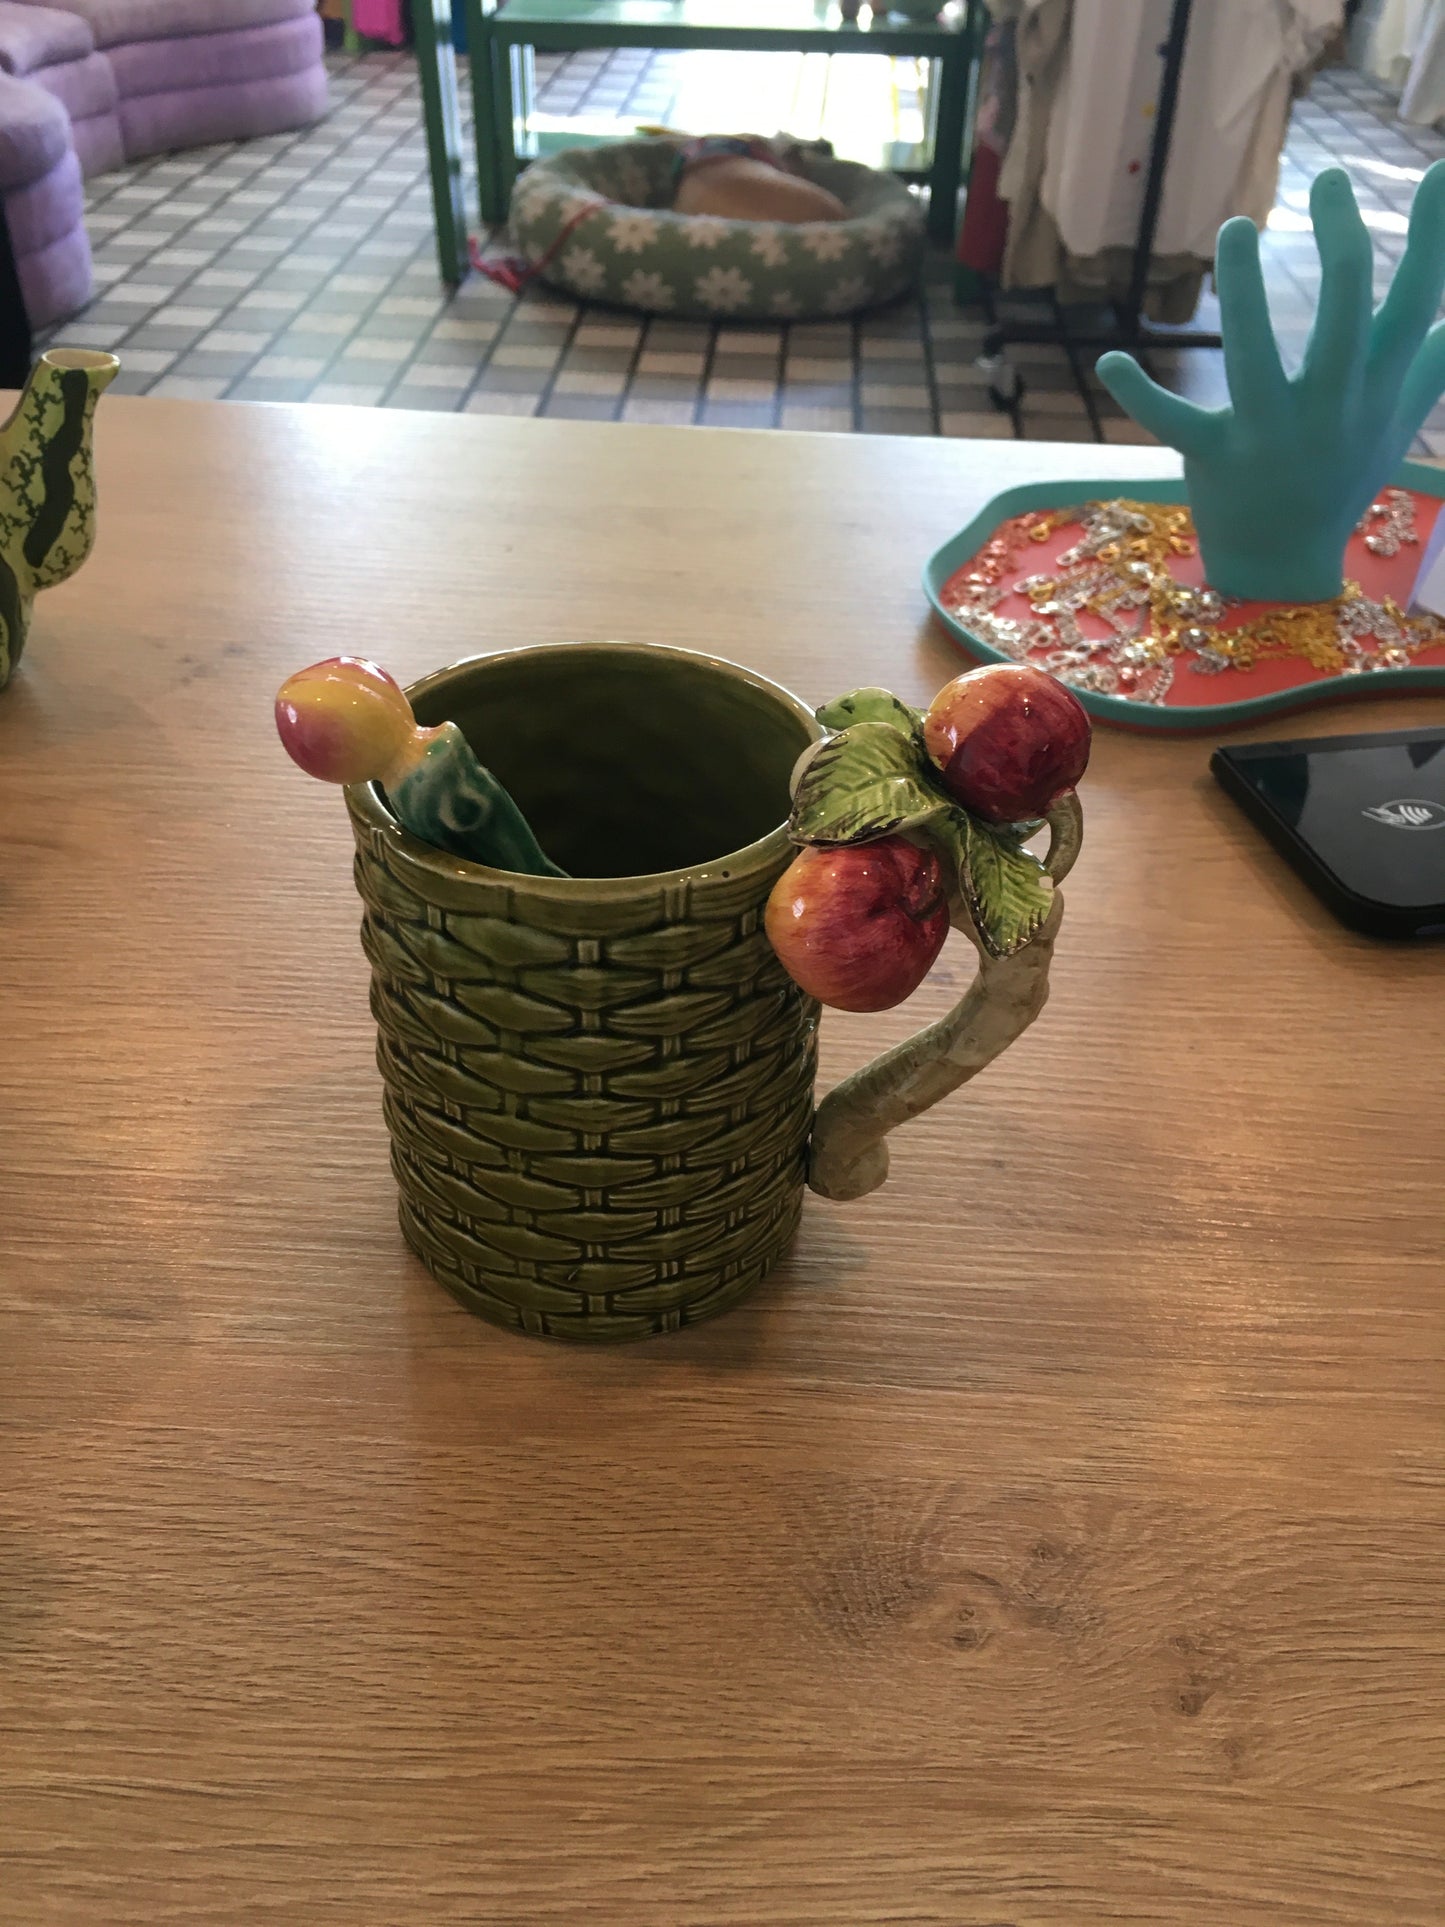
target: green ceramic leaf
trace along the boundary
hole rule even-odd
[[[984,945],[993,956],[1007,956],[1029,944],[1048,916],[1053,905],[1053,886],[1040,861],[1021,846],[1008,832],[990,827],[956,808],[941,823],[929,827],[958,854],[960,880],[964,898]]]
[[[963,892],[983,940],[994,955],[1004,959],[1036,937],[1054,903],[1054,887],[1037,857],[980,823],[969,821],[969,853],[963,869]]]
[[[947,800],[925,779],[919,749],[891,723],[872,721],[858,723],[823,742],[802,766],[796,780],[790,829],[795,841],[831,845],[869,841],[901,829],[919,826],[947,809]]]
[[[907,736],[912,736],[921,725],[922,717],[885,689],[869,687],[851,692],[829,702],[816,711],[817,718],[827,729],[842,732],[861,722],[887,723]]]

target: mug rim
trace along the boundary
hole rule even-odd
[[[564,899],[580,894],[622,897],[634,894],[639,887],[657,889],[729,876],[738,869],[762,869],[793,853],[785,821],[756,841],[700,863],[669,871],[632,873],[618,877],[550,877],[500,869],[451,854],[410,834],[381,799],[376,784],[370,781],[345,786],[344,794],[355,815],[396,843],[410,862],[452,880],[470,878],[525,888],[529,894]],[[676,645],[608,640],[524,644],[470,655],[432,671],[406,686],[405,693],[413,706],[457,673],[484,663],[520,657],[540,658],[560,650],[589,650],[685,661],[719,670],[774,700],[803,723],[811,744],[826,734],[812,709],[785,686],[747,666],[712,653]]]

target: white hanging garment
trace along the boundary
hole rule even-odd
[[[1197,0],[1192,15],[1155,245],[1156,254],[1212,258],[1217,227],[1232,213],[1245,213],[1262,223],[1273,203],[1278,161],[1294,75],[1309,63],[1343,19],[1342,0]],[[1160,51],[1169,27],[1172,0],[1074,0],[1067,57],[1050,116],[1041,198],[1068,253],[1086,257],[1133,244],[1141,215],[1162,70]]]
[[[994,0],[991,11],[995,20],[1016,22],[1017,92],[1013,129],[1001,164],[998,191],[1011,210],[1002,284],[1007,287],[1048,285],[1052,280],[1059,251],[1056,228],[1041,206],[1040,188],[1057,85],[1067,53],[1071,0]]]
[[[1433,125],[1445,118],[1445,0],[1430,0],[1428,11],[1422,22],[1400,102],[1400,118],[1413,124]]]
[[[1407,80],[1412,62],[1420,46],[1427,16],[1433,9],[1435,0],[1366,0],[1351,29],[1351,59],[1358,68],[1399,95]]]

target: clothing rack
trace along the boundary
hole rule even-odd
[[[1061,346],[1067,354],[1099,439],[1103,437],[1092,395],[1079,362],[1080,351],[1120,348],[1140,352],[1152,347],[1220,349],[1223,338],[1216,332],[1151,324],[1143,313],[1172,140],[1193,0],[1174,0],[1167,36],[1160,49],[1163,67],[1139,224],[1133,250],[1129,290],[1123,301],[1113,301],[1114,327],[1074,330],[1056,296],[1052,296],[1052,314],[1049,320],[1005,320],[993,315],[984,346],[984,362],[989,366],[991,395],[1002,409],[1016,410],[1024,385],[1004,353],[1009,344],[1042,343]]]

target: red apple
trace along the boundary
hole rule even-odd
[[[1072,691],[1046,672],[1026,664],[985,665],[958,677],[937,694],[922,724],[925,750],[941,773],[944,786],[967,810],[988,821],[1010,823],[1042,817],[1060,794],[1075,787],[1087,767],[1092,729],[1087,712]]]
[[[949,928],[949,913],[939,859],[900,837],[890,836],[862,845],[804,849],[774,886],[764,916],[768,937],[789,975],[808,993],[830,1007],[857,1012],[880,1011],[902,1002],[917,988],[938,956]]]

